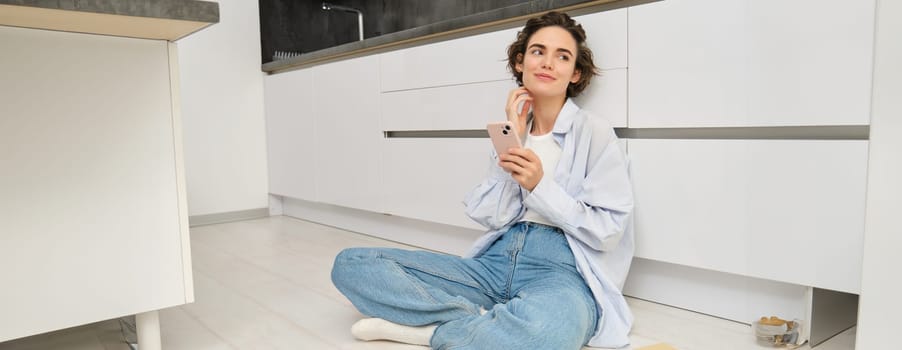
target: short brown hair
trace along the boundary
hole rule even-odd
[[[530,37],[539,30],[545,27],[554,26],[561,27],[571,34],[577,44],[575,70],[581,73],[580,79],[575,83],[570,83],[567,88],[567,97],[576,97],[588,86],[593,76],[598,74],[598,70],[593,60],[593,55],[586,43],[586,34],[582,27],[567,14],[553,11],[540,16],[529,19],[523,29],[518,32],[517,38],[508,48],[508,67],[517,83],[522,86],[522,72],[516,71],[516,65],[522,62]]]

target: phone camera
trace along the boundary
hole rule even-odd
[[[504,128],[505,130],[509,130],[511,129],[510,125],[505,125]]]
[[[502,130],[502,133],[505,135],[509,134],[508,133],[508,131],[506,130]]]

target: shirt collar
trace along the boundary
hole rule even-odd
[[[569,98],[567,98],[561,110],[558,115],[553,128],[552,132],[556,134],[566,134],[571,130],[574,119],[577,113],[581,109]]]
[[[552,131],[556,140],[560,143],[565,135],[571,130],[575,117],[581,108],[573,102],[571,98],[567,98],[556,119]],[[531,130],[531,126],[533,121],[533,116],[531,112],[527,121],[527,130]]]

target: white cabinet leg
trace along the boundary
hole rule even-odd
[[[137,330],[138,346],[140,350],[162,350],[161,341],[161,337],[158,311],[151,311],[136,315],[136,326]]]

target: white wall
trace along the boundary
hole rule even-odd
[[[258,3],[254,1],[220,0],[220,22],[178,42],[181,75],[183,138],[189,212],[191,216],[264,208],[268,207],[268,195],[265,131],[263,99],[263,75],[261,67]]]

